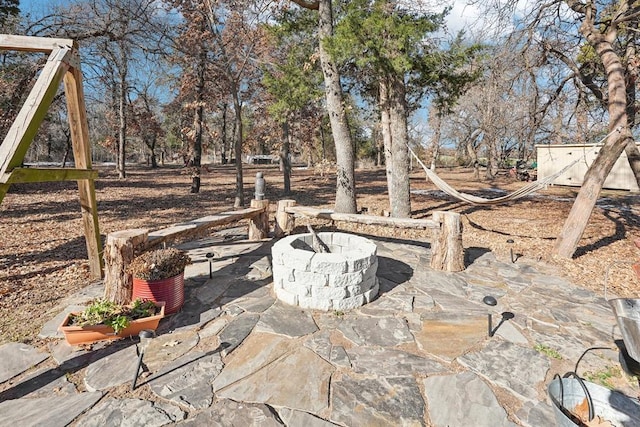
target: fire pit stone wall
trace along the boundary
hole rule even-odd
[[[329,310],[347,310],[359,307],[375,298],[379,290],[378,280],[376,274],[377,268],[376,245],[369,239],[345,233],[332,232],[334,233],[318,233],[318,237],[329,247],[330,253],[315,253],[312,248],[312,237],[311,233],[288,236],[275,243],[272,249],[273,276],[275,293],[278,299],[288,304],[310,309]]]

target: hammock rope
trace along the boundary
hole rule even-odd
[[[504,196],[490,199],[480,197],[465,193],[459,192],[442,179],[425,165],[407,143],[407,146],[410,152],[422,167],[428,177],[436,187],[447,194],[461,201],[474,205],[494,205],[509,202],[532,194],[550,185],[557,178],[563,174],[577,163],[585,159],[587,154],[594,150],[615,132],[620,132],[621,128],[617,128],[605,136],[588,151],[583,154],[583,156],[575,160],[557,172],[541,180],[537,180],[524,186],[517,190]]]

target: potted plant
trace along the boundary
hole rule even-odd
[[[123,306],[104,299],[96,299],[84,311],[70,313],[66,316],[59,329],[64,335],[67,342],[72,345],[86,344],[102,340],[111,340],[136,335],[143,329],[155,330],[158,326],[159,322],[164,316],[164,304],[146,300],[136,299],[132,304]]]
[[[143,298],[158,302],[165,301],[165,314],[171,314],[180,310],[184,302],[184,268],[191,263],[189,256],[184,252],[174,248],[150,250],[141,254],[130,263],[126,271],[133,276],[133,289],[132,298]]]

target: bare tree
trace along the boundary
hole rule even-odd
[[[126,150],[129,102],[132,85],[131,71],[138,67],[144,54],[152,50],[157,42],[156,31],[161,25],[152,21],[158,17],[156,1],[151,0],[83,0],[65,7],[59,7],[41,21],[40,25],[44,28],[44,32],[74,39],[79,41],[86,64],[91,67],[93,72],[103,77],[99,81],[107,88],[97,91],[110,94],[116,120],[114,124],[114,133],[118,142],[117,149],[117,168],[120,178],[126,178]]]
[[[572,257],[582,236],[605,180],[622,152],[626,151],[629,162],[639,184],[640,182],[640,155],[633,141],[632,130],[636,123],[637,98],[635,87],[639,67],[636,50],[638,34],[637,30],[640,19],[640,3],[627,0],[604,2],[592,0],[566,0],[535,3],[523,21],[522,28],[528,36],[526,46],[533,46],[542,42],[549,57],[563,61],[579,86],[605,105],[608,115],[608,137],[603,147],[585,175],[581,188],[554,247],[554,253],[562,257]],[[519,3],[515,0],[510,0],[499,4],[491,0],[478,0],[473,3],[482,4],[504,16],[512,15]],[[587,65],[595,63],[587,59],[590,53],[600,62],[602,71]]]

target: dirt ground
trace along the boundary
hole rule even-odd
[[[462,214],[464,246],[490,249],[505,260],[509,259],[509,238],[517,256],[543,260],[557,266],[560,273],[578,285],[602,294],[606,280],[609,292],[621,297],[639,298],[640,282],[631,269],[631,263],[640,261],[640,251],[632,242],[640,237],[640,195],[622,191],[604,191],[580,243],[577,253],[573,260],[557,259],[549,254],[572,205],[577,188],[550,187],[534,196],[504,205],[489,207],[475,207],[460,203],[438,191],[418,168],[411,175],[413,217],[428,217],[435,210],[452,210]],[[53,316],[49,311],[63,299],[91,282],[75,182],[13,185],[0,206],[0,342],[19,341],[40,345],[44,343],[36,338],[41,326]],[[155,170],[131,166],[126,180],[120,180],[111,168],[100,168],[100,176],[96,184],[101,235],[128,228],[148,228],[152,230],[232,208],[235,194],[235,168],[230,166],[211,166],[202,174],[202,185],[200,194],[189,194],[190,178],[180,167],[165,167]],[[251,166],[244,169],[246,204],[252,198],[254,178],[257,171],[264,172],[267,184],[266,197],[273,201],[284,198],[294,198],[300,206],[333,207],[335,176],[322,175],[313,170],[295,169],[292,178],[292,195],[285,197],[282,191],[282,176],[275,166]],[[496,198],[499,190],[512,191],[525,185],[505,175],[491,182],[475,182],[469,169],[439,169],[439,175],[460,191]],[[364,169],[356,172],[359,208],[367,207],[369,213],[381,214],[388,208],[384,170]],[[426,232],[359,226],[350,229],[367,234],[409,239],[428,239]]]

